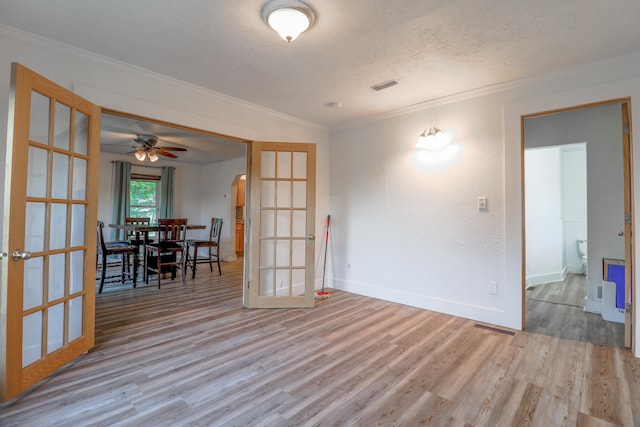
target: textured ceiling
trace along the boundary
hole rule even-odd
[[[260,11],[267,0],[55,0],[0,0],[0,23],[37,34],[307,120],[332,127],[433,99],[615,56],[636,52],[640,49],[640,2],[633,0],[405,0],[307,0],[317,15],[315,26],[288,45],[261,21]],[[400,84],[379,92],[373,91],[369,86],[395,78]],[[341,102],[342,109],[325,107],[329,102]]]

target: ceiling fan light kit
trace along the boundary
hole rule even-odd
[[[158,136],[147,134],[138,134],[134,140],[139,146],[137,150],[134,153],[135,158],[140,161],[144,161],[147,159],[152,162],[155,162],[159,159],[158,154],[172,158],[177,158],[177,156],[167,151],[187,151],[186,149],[178,147],[160,147],[156,146],[158,140]]]
[[[309,29],[313,24],[315,20],[315,15],[313,10],[310,6],[303,2],[298,0],[270,0],[262,9],[262,19],[287,42],[294,40],[303,32]]]

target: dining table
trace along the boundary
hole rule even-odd
[[[126,231],[128,235],[132,231],[135,235],[135,241],[138,242],[142,241],[147,243],[149,233],[152,232],[158,231],[158,224],[151,223],[147,224],[109,224],[109,227],[112,228]],[[191,224],[187,223],[187,230],[199,230],[206,229],[206,225],[196,224]],[[144,240],[140,240],[141,235],[144,235]]]
[[[139,253],[141,242],[149,242],[149,233],[158,231],[159,227],[158,224],[149,223],[147,224],[109,224],[110,228],[127,231],[127,235],[132,232],[135,234],[135,243],[136,249]],[[191,224],[187,223],[187,230],[201,230],[206,229],[206,225],[196,224]],[[145,257],[143,257],[143,269],[146,278],[146,265],[144,265],[144,261]]]

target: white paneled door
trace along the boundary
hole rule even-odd
[[[98,107],[18,64],[13,64],[8,129],[4,216],[3,221],[0,343],[2,380],[0,398],[5,401],[17,395],[92,347],[94,343],[97,186],[98,178],[100,111]]]
[[[314,232],[315,210],[315,145],[302,143],[279,143],[253,142],[250,159],[249,240],[249,273],[245,304],[252,308],[273,308],[314,307],[314,265],[315,239]]]

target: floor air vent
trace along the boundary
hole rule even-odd
[[[474,327],[504,334],[509,335],[515,335],[515,332],[498,328],[488,326],[479,324],[475,324]]]

